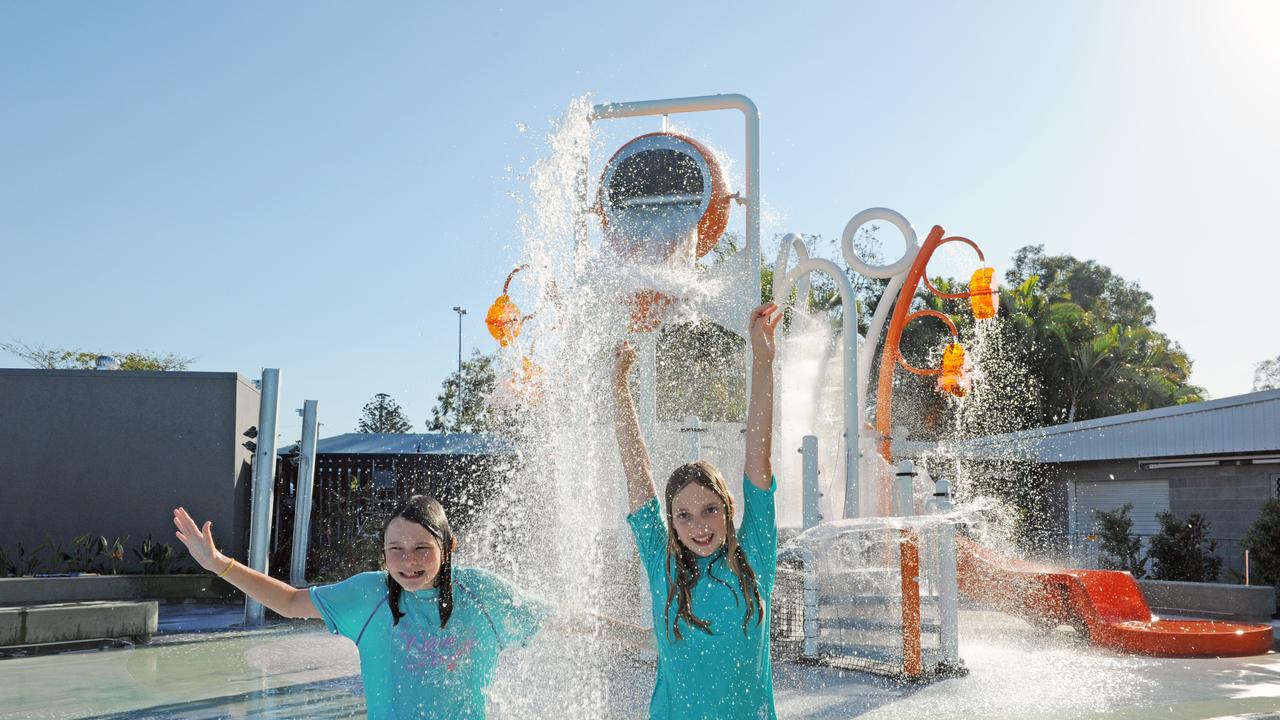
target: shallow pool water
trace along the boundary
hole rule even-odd
[[[994,613],[971,610],[962,612],[962,653],[970,675],[921,687],[901,686],[885,678],[779,662],[774,673],[779,718],[1038,718],[1221,718],[1225,717],[1280,718],[1280,656],[1200,660],[1128,657],[1084,646],[1066,629],[1046,636],[1016,620]],[[149,646],[0,659],[0,718],[190,718],[362,718],[364,706],[353,644],[327,633],[318,624],[305,623],[258,630],[166,635]],[[562,716],[564,696],[556,686],[586,640],[543,633],[533,645],[506,656],[491,694],[490,717],[497,719]],[[653,676],[651,659],[631,651],[621,651],[608,676],[591,688],[576,688],[572,694],[605,696],[614,718],[644,718]]]

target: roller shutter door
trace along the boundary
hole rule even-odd
[[[1096,521],[1093,514],[1093,510],[1110,511],[1129,503],[1134,506],[1129,515],[1133,522],[1133,534],[1150,535],[1159,532],[1159,524],[1156,519],[1157,513],[1169,511],[1169,490],[1167,480],[1144,480],[1140,481],[1125,481],[1075,482],[1074,526],[1077,533],[1088,534],[1096,532]]]

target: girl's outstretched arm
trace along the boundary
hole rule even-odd
[[[211,536],[211,521],[206,521],[202,527],[197,525],[183,507],[174,509],[174,523],[177,528],[176,536],[187,548],[194,560],[205,570],[215,573],[263,605],[283,616],[294,618],[317,618],[322,617],[312,601],[309,589],[297,589],[281,581],[252,569],[224,555],[216,547]]]
[[[628,486],[629,512],[634,512],[656,495],[652,472],[651,459],[641,433],[634,399],[629,384],[629,376],[637,355],[635,348],[625,341],[618,345],[615,351],[615,368],[612,385],[615,415],[615,429]]]
[[[771,302],[760,306],[753,310],[749,322],[749,330],[752,353],[750,388],[745,449],[744,473],[755,486],[764,490],[769,489],[772,475],[771,462],[774,381],[773,364],[776,349],[775,332],[778,324],[783,316],[776,304]]]

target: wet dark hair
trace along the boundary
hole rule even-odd
[[[441,543],[441,563],[435,587],[439,588],[439,603],[440,627],[445,627],[454,606],[452,595],[452,557],[454,540],[443,506],[432,497],[424,495],[414,495],[393,511],[382,528],[381,541],[385,543],[386,533],[392,521],[399,518],[421,525]],[[393,616],[393,626],[404,616],[399,604],[403,588],[388,572],[387,579],[389,598],[388,606]]]
[[[709,622],[693,615],[691,598],[692,590],[698,581],[700,572],[694,552],[681,543],[674,528],[673,498],[689,484],[696,483],[715,493],[724,505],[726,529],[724,549],[728,566],[738,579],[739,589],[745,602],[746,610],[742,626],[745,634],[754,613],[758,625],[763,619],[763,606],[755,573],[739,543],[733,523],[734,502],[722,474],[710,462],[696,461],[678,467],[669,477],[665,491],[668,538],[667,576],[669,589],[665,612],[668,617],[673,600],[677,603],[677,617],[674,626],[674,635],[677,640],[683,639],[678,625],[681,619],[708,634],[712,633]]]

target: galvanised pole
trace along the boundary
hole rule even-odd
[[[303,418],[300,454],[298,461],[297,486],[296,494],[290,583],[296,587],[305,586],[305,574],[309,540],[309,526],[311,513],[318,428],[317,413],[318,400],[305,400],[302,414]]]
[[[280,377],[280,369],[266,368],[262,373],[257,445],[253,463],[249,567],[265,574],[269,571],[269,547],[274,489],[274,476],[276,453],[276,431]],[[244,623],[248,626],[262,625],[264,606],[246,595]]]

